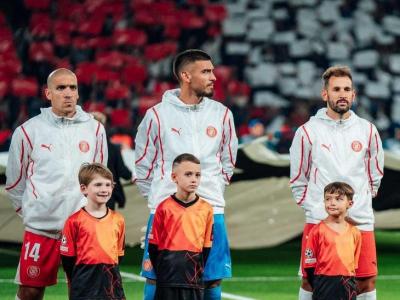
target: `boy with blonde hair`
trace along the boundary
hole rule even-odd
[[[157,276],[155,299],[160,300],[182,300],[186,299],[199,300],[204,299],[203,272],[212,243],[213,213],[213,207],[195,193],[199,185],[201,176],[200,167],[200,161],[191,154],[184,153],[176,157],[173,162],[171,178],[177,187],[177,192],[166,199],[157,207],[151,231],[148,238],[150,259]]]
[[[79,180],[81,191],[87,200],[87,204],[67,219],[64,227],[60,249],[63,266],[69,282],[69,299],[107,299],[120,300],[125,299],[121,278],[118,265],[124,254],[125,240],[125,223],[122,215],[107,208],[106,204],[111,196],[114,184],[112,172],[101,164],[96,163],[82,165],[79,174]]]

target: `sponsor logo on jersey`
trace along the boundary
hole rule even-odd
[[[152,264],[150,260],[151,259],[145,259],[143,262],[143,270],[148,271],[148,272],[152,270],[153,266],[152,268]]]
[[[217,130],[216,128],[212,126],[208,126],[206,130],[206,133],[209,137],[214,138],[217,134]]]
[[[362,150],[362,146],[363,147],[361,142],[360,141],[356,141],[356,140],[352,142],[351,146],[353,150],[353,151],[358,152],[360,152]]]
[[[79,148],[81,152],[85,153],[89,151],[90,147],[88,142],[86,141],[80,141],[79,144]]]
[[[33,279],[37,278],[40,274],[40,268],[38,266],[34,266],[32,265],[27,268],[27,273],[28,277]]]

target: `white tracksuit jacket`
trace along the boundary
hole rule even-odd
[[[373,124],[359,117],[352,110],[349,119],[336,121],[326,116],[326,107],[319,110],[315,116],[297,130],[290,151],[290,184],[295,200],[305,211],[306,223],[318,223],[328,216],[324,208],[323,193],[324,187],[328,184],[335,181],[341,181],[349,184],[355,191],[353,206],[349,209],[348,214],[357,224],[359,229],[369,231],[374,229],[374,218],[372,206],[372,197],[376,196],[383,175],[384,155],[379,134]]]
[[[6,190],[17,213],[22,216],[24,224],[28,230],[44,232],[56,232],[62,230],[66,219],[85,204],[83,195],[81,194],[78,179],[78,171],[83,162],[98,162],[106,164],[108,156],[106,138],[104,127],[90,115],[77,106],[77,112],[73,118],[58,117],[48,108],[41,109],[41,113],[18,127],[13,134],[10,148],[6,173]]]
[[[161,102],[148,110],[138,129],[135,143],[136,171],[136,183],[142,195],[148,199],[148,206],[153,213],[158,204],[176,191],[176,186],[171,179],[172,161],[179,155],[183,153],[191,153],[200,159],[202,176],[197,193],[212,205],[215,213],[223,213],[225,205],[223,194],[224,190],[232,175],[236,158],[238,142],[236,136],[233,118],[231,111],[220,103],[205,97],[198,105],[186,105],[178,98],[180,89],[165,91]]]

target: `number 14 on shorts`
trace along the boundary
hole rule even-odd
[[[31,242],[27,242],[24,246],[25,248],[24,260],[26,260],[29,258],[27,257],[34,259],[32,260],[36,262],[39,260],[40,256],[40,243],[32,243],[32,247],[31,244]]]

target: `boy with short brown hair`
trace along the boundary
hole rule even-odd
[[[361,233],[357,228],[346,221],[347,210],[352,206],[354,191],[350,185],[342,182],[334,182],[324,187],[324,197],[325,209],[329,216],[313,228],[309,234],[304,254],[305,269],[310,283],[313,288],[312,300],[333,300],[342,299],[355,300],[357,296],[357,291],[355,279],[355,270],[357,269],[361,246]]]

